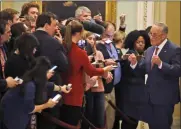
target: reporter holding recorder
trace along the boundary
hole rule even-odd
[[[40,112],[45,109],[54,107],[58,102],[56,101],[52,101],[52,99],[48,99],[47,92],[50,91],[60,91],[67,88],[64,85],[61,89],[59,86],[56,86],[52,83],[47,83],[47,72],[50,68],[50,62],[47,58],[43,57],[39,57],[36,61],[33,68],[30,71],[26,72],[22,79],[23,79],[23,83],[16,87],[17,88],[12,88],[7,91],[3,97],[1,102],[2,116],[3,129],[25,129],[29,127],[29,123],[31,116],[31,114],[38,112]],[[39,129],[42,127],[36,127]],[[68,93],[69,91],[65,92]]]
[[[95,76],[89,77],[91,76],[86,76],[86,85],[85,87],[86,91],[86,95],[85,93],[86,99],[85,112],[84,114],[87,119],[95,126],[98,128],[104,128],[105,126],[105,105],[104,90],[104,86],[102,78],[106,79],[106,83],[110,83],[111,82],[113,78],[112,76],[113,76],[111,72],[110,72],[105,76]],[[91,61],[91,62],[98,63],[99,66],[99,67],[103,67],[104,65],[105,64],[101,64],[104,62],[104,58],[101,52],[96,49],[96,39],[95,34],[94,34],[90,32],[85,32],[85,38],[87,42],[90,46],[90,49],[88,46],[87,53],[88,55],[93,57]],[[83,122],[82,123],[81,127],[82,129],[86,129],[90,128],[88,124]],[[99,64],[98,62],[99,62],[101,63]]]
[[[63,94],[64,103],[61,108],[60,113],[60,119],[65,122],[71,125],[77,126],[81,117],[81,109],[83,101],[84,89],[84,72],[90,76],[101,76],[107,73],[113,69],[112,66],[108,66],[104,68],[95,68],[90,62],[87,55],[86,51],[83,50],[79,48],[76,44],[82,37],[83,28],[82,24],[77,21],[72,20],[66,27],[65,37],[65,41],[64,42],[68,52],[68,58],[70,65],[69,69],[67,73],[64,73],[64,80],[67,85],[68,83],[72,84],[72,89],[70,93],[68,94]],[[64,129],[60,127],[59,129]]]
[[[128,122],[123,119],[121,125],[121,129],[136,129],[138,125],[138,122],[141,121],[147,122],[144,111],[146,111],[146,107],[149,105],[147,103],[148,99],[147,88],[145,85],[145,75],[139,74],[139,72],[134,72],[132,68],[130,67],[130,63],[128,60],[129,55],[133,53],[137,56],[137,60],[143,56],[145,50],[151,45],[150,43],[150,39],[146,31],[142,30],[134,30],[129,33],[124,41],[125,49],[129,49],[126,53],[126,54],[122,56],[122,78],[120,84],[121,86],[117,92],[120,94],[118,99],[119,107],[133,122],[134,120],[134,124]],[[139,75],[134,75],[137,74]]]

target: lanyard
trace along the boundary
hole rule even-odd
[[[106,44],[106,47],[109,54],[111,58],[116,58],[113,53],[112,50],[112,48],[111,44]]]

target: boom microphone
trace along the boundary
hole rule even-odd
[[[102,35],[105,30],[106,29],[102,26],[96,23],[91,22],[87,21],[82,21],[84,22],[81,22],[85,30],[90,31],[90,32],[95,33],[101,35]],[[60,27],[60,32],[62,36],[63,37],[64,37],[65,31],[65,27],[66,26],[62,25]]]
[[[100,34],[100,35],[103,34],[104,30],[105,31],[104,27],[98,24],[91,22],[87,21],[83,21],[82,23],[85,30],[95,33]]]

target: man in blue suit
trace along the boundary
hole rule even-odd
[[[150,36],[152,46],[146,50],[145,54],[145,58],[138,62],[135,55],[133,54],[129,56],[129,61],[131,62],[130,66],[135,70],[133,70],[135,74],[146,74],[147,78],[146,85],[149,96],[149,107],[146,113],[149,112],[149,120],[148,124],[150,129],[171,129],[172,122],[173,120],[172,116],[174,111],[174,106],[180,101],[179,92],[179,78],[181,74],[181,49],[167,39],[168,29],[168,27],[163,23],[155,23],[152,27],[149,34]]]

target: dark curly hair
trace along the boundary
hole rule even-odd
[[[126,37],[125,41],[124,42],[126,50],[128,47],[130,50],[134,50],[134,45],[136,41],[139,37],[140,36],[142,36],[144,38],[145,42],[145,50],[149,47],[151,46],[150,39],[148,33],[144,30],[133,30],[135,31],[131,31]]]

